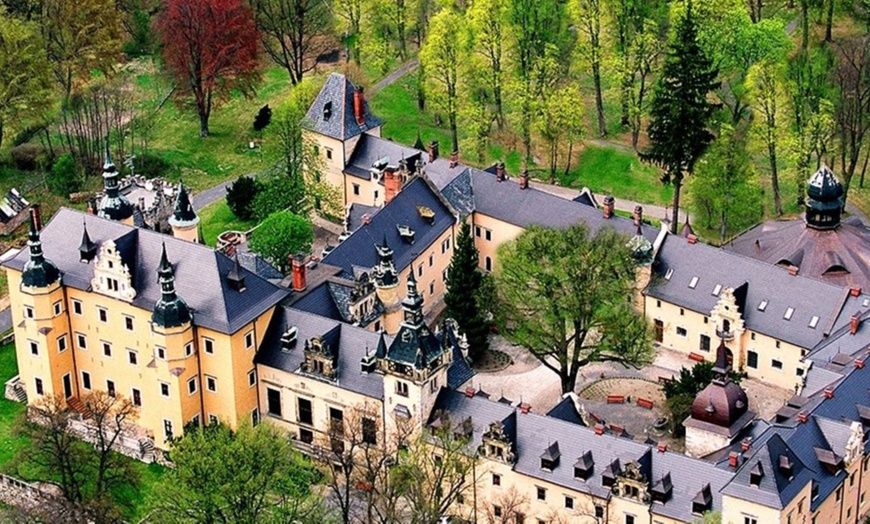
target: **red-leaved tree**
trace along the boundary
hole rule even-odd
[[[208,122],[213,106],[228,97],[232,89],[238,89],[246,96],[252,94],[259,78],[260,64],[258,58],[259,36],[251,10],[244,0],[165,0],[158,22],[163,45],[163,55],[166,66],[174,76],[182,96],[193,96],[200,120],[200,133],[203,138],[209,135]]]

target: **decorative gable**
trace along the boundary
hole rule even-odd
[[[516,460],[511,440],[505,431],[505,425],[500,421],[496,421],[490,424],[489,428],[482,436],[482,444],[480,445],[479,452],[488,458],[508,464],[514,464]]]
[[[94,291],[129,302],[135,298],[136,292],[132,285],[132,278],[129,268],[124,262],[114,240],[108,240],[101,245],[96,260],[93,277],[91,284]]]
[[[729,341],[742,334],[745,329],[744,320],[741,313],[739,304],[733,288],[727,287],[721,293],[721,295],[716,305],[711,312],[711,320],[715,325],[717,336],[724,340]]]

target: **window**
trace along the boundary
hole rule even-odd
[[[187,387],[189,395],[192,395],[196,393],[198,388],[197,385],[197,381],[196,377],[193,377],[189,379],[187,383]]]
[[[104,356],[109,357],[113,356],[112,355],[112,348],[110,343],[106,342],[102,342],[102,347]]]
[[[486,229],[484,230],[485,234],[485,240],[487,241],[491,241],[492,239],[492,234],[491,230]]]
[[[164,347],[159,346],[155,346],[155,349],[156,357],[161,360],[166,360],[166,351]]]
[[[417,273],[418,277],[422,277],[423,273],[423,265],[421,264],[416,268],[418,269]]]
[[[133,317],[127,316],[125,314],[124,319],[125,325],[125,329],[129,331],[133,331],[134,329],[134,322]]]
[[[37,395],[44,395],[44,391],[43,382],[41,378],[35,378],[35,388]]]
[[[376,201],[379,197],[379,192],[380,191],[376,190],[374,192],[374,200]]]
[[[247,373],[249,387],[253,387],[256,384],[257,380],[256,374],[254,368]]]
[[[441,250],[442,254],[446,253],[450,248],[450,239],[449,237],[442,241],[441,246]]]
[[[128,349],[127,351],[128,355],[128,360],[131,365],[138,365],[138,355],[136,351]]]
[[[82,383],[82,388],[86,390],[91,390],[91,378],[89,372],[85,371],[81,371]]]
[[[54,316],[59,316],[62,312],[62,305],[60,301],[58,301],[53,304],[53,312]]]
[[[313,432],[310,430],[302,428],[299,432],[299,440],[304,443],[311,444],[313,441]]]
[[[744,524],[758,524],[757,518],[755,517],[748,516],[744,516]]]
[[[718,296],[720,294],[722,287],[722,285],[717,283],[712,292],[713,297],[714,296]]]
[[[502,507],[498,505],[493,505],[493,513],[494,517],[499,518],[501,518],[503,514]]]
[[[546,500],[546,488],[540,487],[536,487],[536,496],[537,500],[544,501]]]
[[[753,331],[751,334],[751,340],[756,340],[756,335]]]
[[[705,316],[703,319],[704,324],[708,324],[709,320],[709,319],[710,318]]]
[[[281,404],[281,398],[280,391],[272,388],[266,388],[267,394],[267,408],[268,414],[277,417],[281,417],[282,413]]]
[[[60,353],[66,351],[68,347],[67,339],[66,335],[63,335],[57,338],[57,342],[58,352]]]
[[[141,394],[140,390],[136,388],[132,388],[132,402],[134,406],[141,407],[142,405]]]
[[[700,279],[696,276],[693,276],[691,280],[688,287],[691,289],[695,289],[699,280]]]
[[[409,394],[408,385],[407,383],[401,381],[397,381],[396,384],[396,393],[399,395],[404,397],[408,397]]]
[[[772,359],[771,364],[771,366],[775,369],[779,369],[780,371],[783,367],[783,363],[780,361],[776,359]]]
[[[673,268],[669,268],[666,272],[665,277],[664,275],[665,280],[671,280],[669,279],[673,276],[674,270]]]
[[[109,396],[110,397],[114,398],[116,397],[116,393],[115,384],[113,380],[107,380],[106,383],[106,389]]]
[[[448,278],[448,270],[446,267],[442,272],[442,282],[446,282]]]
[[[326,155],[327,159],[331,160],[333,154],[332,149],[328,148],[326,148]]]
[[[208,391],[212,392],[216,392],[217,388],[216,383],[217,379],[215,377],[206,375],[206,386]]]
[[[360,185],[355,183],[353,185],[352,183],[353,195],[359,196],[360,194]]]
[[[185,346],[184,348],[185,352],[185,356],[188,357],[192,355],[193,353],[193,344],[192,342],[188,342]]]
[[[479,226],[475,226],[475,236],[477,237],[481,237],[482,235],[482,230]]]
[[[82,315],[83,310],[81,301],[74,299],[72,300],[73,310],[74,314],[78,315]]]
[[[246,349],[250,349],[254,347],[255,343],[254,336],[254,331],[250,331],[245,334],[245,347]]]
[[[680,316],[684,316],[685,314],[685,310],[682,308],[680,308],[679,312]]]
[[[635,516],[633,515],[626,514],[625,517],[625,524],[635,524]]]
[[[313,415],[312,404],[309,399],[299,398],[298,401],[298,422],[304,424],[313,425]]]
[[[595,517],[600,519],[604,518],[604,507],[600,505],[596,505],[595,508]]]
[[[214,341],[211,339],[207,338],[203,338],[203,341],[205,352],[209,354],[214,354]]]
[[[758,369],[758,356],[757,352],[751,350],[747,352],[747,366],[754,369]]]
[[[656,306],[657,308],[661,308],[661,300],[656,300]]]
[[[681,327],[677,327],[676,329],[676,333],[678,336],[685,337],[687,336],[687,331],[685,328]]]
[[[209,414],[208,417],[210,426],[211,425],[216,425],[220,422],[217,416],[213,414]]]
[[[429,294],[430,296],[434,295],[435,284],[434,281],[430,283],[429,288]]]
[[[101,307],[97,307],[98,317],[101,322],[106,323],[108,320],[108,313],[106,309]]]
[[[781,345],[781,343],[778,339],[775,343],[775,347],[778,349],[780,349]]]
[[[161,396],[169,398],[170,394],[170,383],[160,382],[160,390]]]
[[[173,438],[173,428],[172,421],[168,420],[169,419],[164,419],[164,430],[165,440],[169,440]]]
[[[34,310],[32,307],[28,306],[24,306],[24,317],[28,319],[32,319],[35,317]]]
[[[490,272],[492,271],[492,261],[490,257],[486,256],[484,260],[485,271]]]
[[[820,319],[818,316],[812,316],[812,317],[808,325],[811,329],[815,329]]]
[[[260,409],[256,408],[251,411],[252,426],[255,427],[259,424],[260,420],[260,415],[259,410]]]
[[[495,486],[501,486],[501,475],[493,473],[492,476],[492,485]]]
[[[377,424],[375,419],[369,418],[362,418],[362,439],[364,443],[372,445],[377,445]]]
[[[565,509],[569,509],[569,510],[574,508],[574,498],[569,496],[565,496],[564,505]]]
[[[39,356],[39,347],[37,342],[33,341],[29,341],[29,345],[31,354],[35,356]]]
[[[699,349],[702,351],[709,352],[711,347],[711,340],[709,336],[701,334],[700,337]]]
[[[77,333],[76,336],[77,347],[82,350],[86,350],[87,348],[87,340],[85,335],[83,334]]]
[[[783,316],[783,319],[788,320],[790,320],[794,312],[794,308],[790,307],[789,306]]]

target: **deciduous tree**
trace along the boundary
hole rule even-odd
[[[271,215],[259,225],[252,235],[249,245],[252,250],[282,269],[286,269],[289,255],[294,254],[304,254],[310,251],[313,240],[313,229],[310,221],[289,211],[279,211]]]
[[[303,75],[315,67],[317,55],[327,49],[327,32],[332,23],[331,14],[327,0],[251,0],[251,6],[255,13],[256,23],[262,37],[263,48],[275,63],[287,70],[293,86],[302,81]]]
[[[456,240],[446,283],[447,291],[444,297],[447,315],[457,321],[461,332],[465,334],[469,347],[469,356],[473,361],[479,359],[488,348],[488,337],[489,329],[480,307],[480,292],[483,277],[479,268],[479,257],[469,223],[464,221]]]
[[[599,136],[605,136],[607,132],[603,101],[601,76],[602,58],[602,0],[571,0],[570,9],[580,35],[580,44],[578,48],[579,53],[588,63],[591,70],[594,89],[598,132]]]
[[[515,343],[527,348],[541,363],[559,376],[562,392],[574,391],[578,374],[583,367],[596,362],[616,362],[628,366],[638,366],[649,362],[653,354],[649,327],[644,317],[633,308],[631,300],[635,284],[635,266],[627,243],[629,239],[609,228],[602,229],[593,235],[581,224],[565,230],[532,227],[523,232],[515,241],[504,244],[499,250],[501,269],[496,275],[502,332]]]
[[[163,56],[166,65],[180,87],[179,93],[192,97],[200,120],[200,135],[206,138],[209,134],[209,119],[214,105],[229,97],[232,90],[236,89],[249,96],[254,90],[259,74],[260,65],[258,59],[259,36],[251,10],[243,0],[166,0],[158,22],[163,45]]]
[[[506,61],[505,48],[505,39],[507,35],[506,20],[509,2],[505,0],[475,0],[469,7],[465,14],[470,34],[471,51],[476,56],[477,60],[472,60],[470,65],[478,73],[484,77],[481,87],[491,92],[491,97],[494,107],[495,119],[500,129],[504,123],[504,78]]]
[[[783,67],[776,62],[762,61],[751,68],[746,80],[756,117],[753,123],[757,135],[761,137],[762,141],[766,148],[769,162],[771,177],[771,185],[774,197],[774,209],[777,216],[781,216],[783,212],[778,169],[778,148],[782,135],[782,105],[784,101]]]
[[[452,151],[459,152],[458,128],[457,128],[460,48],[460,31],[462,20],[451,8],[445,8],[432,18],[428,37],[420,53],[420,58],[429,86],[429,98],[440,111],[446,114],[451,133],[452,145]]]
[[[833,74],[838,93],[835,103],[835,115],[838,149],[841,165],[840,173],[842,177],[845,194],[844,198],[848,198],[848,194],[853,177],[856,171],[867,133],[870,128],[870,57],[870,39],[862,37],[847,40],[838,46],[837,61]]]
[[[334,0],[331,4],[333,15],[338,25],[339,31],[343,34],[345,43],[348,49],[349,59],[360,65],[361,63],[360,51],[361,25],[364,0]]]
[[[572,85],[564,85],[547,89],[539,102],[536,118],[536,127],[546,146],[548,168],[551,182],[556,180],[556,173],[560,158],[560,151],[565,150],[565,173],[569,171],[574,146],[583,136],[583,109],[582,98],[578,88]]]

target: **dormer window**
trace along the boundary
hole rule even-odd
[[[722,286],[719,284],[717,284],[714,288],[712,292],[712,295],[715,296],[719,296],[720,293],[722,289]]]
[[[791,319],[794,312],[794,308],[790,307],[784,312],[783,319],[787,320]]]
[[[810,321],[808,325],[811,329],[815,329],[816,328],[819,321],[819,317],[817,316],[813,316]]]
[[[594,468],[594,463],[591,451],[586,451],[577,461],[574,466],[574,478],[580,480],[588,480],[592,473]]]
[[[671,496],[673,488],[670,473],[666,473],[651,489],[653,501],[663,502],[662,503],[666,502]]]
[[[674,269],[673,268],[669,268],[666,272],[665,277],[664,275],[665,280],[670,280],[673,275],[674,271]]]
[[[763,467],[760,462],[757,462],[750,472],[750,484],[753,486],[758,487],[764,475]]]
[[[765,299],[766,300],[762,300],[758,306],[758,310],[763,312],[766,308],[769,302],[769,301]]]
[[[559,449],[558,440],[549,446],[540,457],[542,470],[551,472],[558,467],[561,454]]]
[[[327,121],[329,120],[332,114],[332,101],[329,101],[324,104],[323,111],[323,118],[326,122]]]
[[[780,471],[787,479],[791,480],[793,473],[793,465],[791,459],[786,455],[780,455],[779,460],[779,467]]]
[[[692,514],[700,515],[708,511],[712,508],[712,493],[710,485],[709,483],[692,499]]]
[[[691,289],[695,289],[698,283],[700,277],[694,276],[691,280],[688,287]]]

